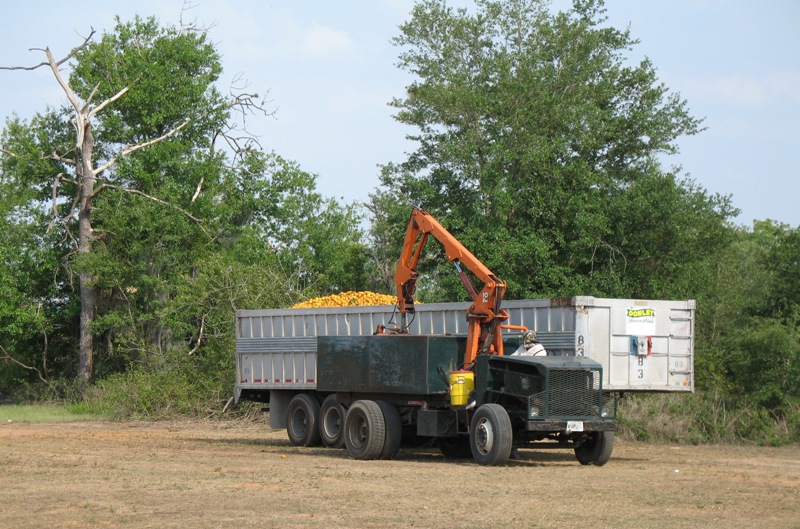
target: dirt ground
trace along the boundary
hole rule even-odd
[[[777,449],[742,447],[648,445],[618,440],[612,459],[605,467],[582,467],[569,452],[524,451],[521,458],[503,467],[482,467],[471,461],[445,461],[435,449],[402,449],[394,461],[354,461],[342,450],[290,446],[283,431],[271,431],[261,423],[199,422],[157,423],[0,423],[0,528],[152,527],[155,528],[484,528],[572,528],[590,526],[596,528],[800,528],[800,446]]]

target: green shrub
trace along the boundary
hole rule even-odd
[[[173,352],[166,355],[157,362],[131,369],[123,373],[114,374],[95,382],[89,389],[80,403],[87,408],[103,412],[119,419],[134,419],[157,420],[181,416],[196,417],[206,417],[220,414],[233,393],[233,369],[210,369],[201,358],[190,357],[181,353]]]
[[[641,441],[665,442],[688,444],[713,443],[748,443],[767,446],[777,446],[800,442],[800,406],[794,406],[786,413],[777,416],[765,408],[741,398],[714,391],[706,391],[693,394],[649,394],[629,395],[622,399],[619,406],[618,415],[621,435]]]

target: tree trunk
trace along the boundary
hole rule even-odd
[[[80,183],[80,206],[78,216],[78,250],[79,254],[88,254],[92,252],[93,232],[91,219],[93,195],[96,180],[93,168],[92,159],[94,140],[91,130],[90,120],[79,113],[77,117],[79,121],[78,126],[84,129],[83,140],[80,146],[80,160],[77,166],[77,176]],[[88,270],[84,270],[79,273],[80,296],[80,324],[78,381],[87,386],[91,380],[93,371],[93,339],[91,327],[95,317],[95,296],[94,277]]]

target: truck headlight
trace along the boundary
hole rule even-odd
[[[538,407],[536,406],[530,406],[529,409],[529,418],[535,418],[539,416],[540,416],[540,411]]]
[[[608,405],[599,406],[596,405],[592,407],[595,415],[599,415],[602,417],[611,417],[612,415],[611,409]]]

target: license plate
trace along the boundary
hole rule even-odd
[[[582,421],[568,421],[566,428],[567,433],[578,432],[584,432],[584,425]]]

